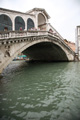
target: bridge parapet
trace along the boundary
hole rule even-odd
[[[54,53],[54,56],[58,54],[60,55],[58,56],[62,56],[62,60],[65,60],[65,56],[64,58],[63,53],[65,53],[65,55],[69,62],[70,61],[74,61],[75,55],[74,51],[58,36],[48,31],[3,31],[5,32],[0,32],[0,72],[1,74],[3,70],[14,58],[17,55],[21,52],[34,45],[37,45],[39,43],[47,43],[51,44],[51,47],[53,44],[53,51],[54,51],[54,46],[56,46],[55,49],[55,54],[54,52],[50,51],[52,52],[51,53],[49,52],[52,57],[53,55],[53,53]],[[64,51],[60,53],[61,52],[58,50]],[[44,47],[42,50],[44,51]]]
[[[34,36],[46,35],[50,35],[54,37],[60,37],[56,35],[57,34],[51,33],[48,31],[2,31],[4,32],[0,32],[0,40],[5,39],[12,38],[21,37]]]
[[[0,46],[4,45],[8,44],[7,45],[11,43],[11,44],[15,42],[17,43],[18,42],[22,42],[26,40],[31,41],[33,40],[34,42],[34,39],[43,39],[48,38],[53,41],[57,41],[57,43],[59,43],[65,46],[70,50],[72,54],[74,54],[73,50],[65,43],[63,39],[61,39],[61,37],[54,33],[47,31],[40,31],[42,30],[36,31],[33,30],[29,31],[6,31],[0,32]]]
[[[61,44],[65,46],[66,46],[67,49],[71,51],[72,54],[74,54],[73,50],[62,40],[64,39],[61,39],[61,37],[54,33],[47,31],[40,31],[42,30],[38,31],[30,30],[32,31],[6,31],[0,32],[0,46],[8,44],[7,45],[9,44],[10,46],[10,42],[12,44],[13,42],[13,44],[18,42],[18,43],[26,41],[24,40],[28,41],[26,40],[31,41],[33,40],[34,42],[34,39],[43,39],[47,38],[53,41],[57,41],[57,43]]]

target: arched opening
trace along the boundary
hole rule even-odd
[[[47,61],[51,62],[52,60],[52,62],[57,61],[55,62],[60,61],[74,61],[74,59],[75,53],[70,49],[69,48],[69,47],[64,44],[61,43],[63,42],[59,42],[58,44],[58,41],[45,39],[46,40],[43,39],[39,40],[32,41],[29,43],[27,45],[25,41],[23,45],[21,42],[18,46],[18,44],[14,44],[14,45],[10,47],[15,48],[14,51],[12,48],[11,51],[8,51],[7,55],[9,57],[5,57],[3,53],[4,53],[4,49],[2,49],[2,60],[1,64],[0,73],[4,70],[2,69],[5,69],[8,64],[20,53],[23,53],[24,55],[28,55],[26,56],[30,59],[28,60],[39,61]],[[8,54],[9,53],[11,53],[12,51],[13,55]],[[6,62],[7,61],[9,62]]]
[[[40,13],[38,15],[38,28],[41,30],[46,30],[46,20],[44,15]]]
[[[24,54],[27,55],[30,60],[35,61],[47,61],[49,62],[54,61],[52,62],[57,61],[68,61],[67,55],[66,55],[65,51],[63,51],[61,47],[53,43],[49,42],[40,42],[42,43],[38,43],[31,46],[23,51]]]
[[[18,16],[15,18],[15,30],[20,30],[20,29],[24,30],[25,28],[25,23],[23,19],[24,18],[22,18]]]
[[[28,18],[27,23],[27,30],[34,29],[34,23],[32,19],[30,18]]]
[[[12,22],[9,16],[3,14],[1,15],[0,16],[0,31],[3,31],[12,30]]]

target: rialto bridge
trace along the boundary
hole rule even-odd
[[[28,56],[31,60],[42,61],[74,61],[75,59],[75,54],[73,50],[67,45],[65,43],[63,39],[59,33],[48,23],[48,19],[50,18],[46,11],[44,9],[36,8],[33,9],[25,13],[9,10],[1,8],[0,9],[0,73],[2,73],[2,72],[6,67],[18,54],[22,52]],[[20,28],[22,28],[21,32],[20,29]]]

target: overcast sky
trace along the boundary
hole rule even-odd
[[[36,7],[39,8],[44,8],[50,16],[51,17],[49,21],[54,28],[60,33],[63,38],[73,42],[75,42],[75,32],[76,26],[80,25],[80,0],[0,0],[0,6],[1,8],[5,8],[18,11],[25,12]]]

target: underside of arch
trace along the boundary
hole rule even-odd
[[[68,61],[67,55],[66,54],[62,49],[61,47],[57,45],[50,42],[40,42],[42,43],[38,43],[36,44],[31,46],[23,51],[23,53],[27,55],[30,59],[30,60],[37,61]]]

